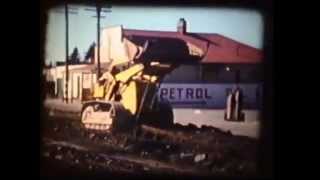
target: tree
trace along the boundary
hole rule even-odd
[[[76,46],[73,50],[73,51],[69,59],[69,62],[72,64],[78,64],[80,61],[80,57],[79,52],[77,47]]]
[[[90,46],[87,52],[86,51],[85,60],[86,61],[90,60],[89,59],[94,57],[94,52],[96,44],[93,42]]]

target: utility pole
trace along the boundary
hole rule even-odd
[[[101,74],[100,59],[100,17],[101,7],[99,2],[98,0],[96,5],[97,11],[97,52],[98,50],[97,54],[98,53],[97,59],[98,63],[97,61],[98,65],[97,63],[98,68],[97,77],[97,81],[100,78]]]
[[[66,39],[65,43],[66,47],[65,64],[65,73],[66,71],[65,80],[65,93],[64,91],[65,98],[62,99],[67,103],[68,103],[68,90],[69,72],[68,62],[69,48],[69,14],[78,14],[77,10],[78,8],[73,7],[69,7],[68,3],[66,2],[65,1],[64,7],[62,10],[62,7],[53,9],[53,12],[58,13],[64,14],[65,16],[65,22],[66,30],[65,28],[66,36],[65,34]],[[71,12],[70,10],[71,8]],[[64,9],[64,12],[63,10]]]
[[[66,1],[65,4],[65,14],[66,30],[66,54],[65,71],[65,75],[66,73],[65,78],[66,76],[65,85],[65,100],[67,104],[68,102],[68,90],[69,74],[68,62],[69,46],[69,38],[68,36],[69,32],[68,25],[69,27],[68,16],[68,5]]]
[[[97,78],[96,76],[97,80],[101,77],[101,72],[100,55],[100,20],[101,18],[105,18],[105,16],[101,16],[101,12],[106,12],[104,13],[111,12],[111,10],[110,9],[106,9],[102,7],[101,2],[98,0],[96,2],[96,9],[87,8],[84,10],[91,11],[95,11],[97,13],[96,16],[92,16],[95,17],[97,17]],[[109,6],[106,8],[110,8],[112,6]]]

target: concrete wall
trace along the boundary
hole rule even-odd
[[[69,71],[68,92],[68,98],[76,98],[81,99],[82,97],[83,81],[83,74],[85,74],[89,72],[90,82],[89,80],[90,85],[89,88],[92,89],[95,82],[95,78],[96,78],[95,74],[92,74],[90,70],[92,66],[93,65],[84,64],[80,64],[82,65],[69,65]],[[65,66],[58,66],[50,69],[48,69],[44,71],[46,78],[47,81],[51,81],[55,83],[55,95],[58,95],[58,80],[62,81],[62,85],[63,97],[65,97]]]
[[[72,72],[74,73],[70,73],[68,84],[68,97],[69,99],[74,98],[72,99],[77,99],[81,100],[83,95],[82,93],[84,88],[93,90],[94,85],[96,81],[96,74],[92,73],[78,72]],[[65,85],[64,83],[63,86],[63,90],[64,92]],[[63,74],[63,78],[65,79],[65,74]],[[64,96],[62,97],[65,97],[65,93]]]
[[[133,56],[136,54],[137,50],[137,46],[132,43],[126,39],[122,37],[122,27],[120,26],[113,26],[115,27],[110,27],[103,29],[102,34],[100,48],[100,62],[103,63],[107,63],[113,60],[112,62],[116,64],[119,64],[126,63],[131,59],[133,59]],[[95,51],[95,62],[97,62],[97,48],[96,46]]]

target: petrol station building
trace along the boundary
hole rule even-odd
[[[226,92],[233,89],[237,85],[242,88],[244,95],[244,108],[255,109],[260,107],[262,95],[262,68],[261,64],[263,56],[262,50],[252,47],[219,34],[211,33],[199,33],[187,32],[187,23],[184,19],[180,19],[177,26],[177,31],[173,32],[159,31],[153,31],[126,29],[123,30],[124,36],[130,40],[139,37],[142,42],[145,37],[152,45],[159,43],[159,38],[166,39],[179,39],[186,43],[191,54],[199,55],[203,56],[200,63],[193,63],[181,65],[176,69],[166,76],[161,86],[158,94],[160,98],[164,98],[170,101],[173,106],[178,107],[218,108],[225,108]],[[173,54],[177,45],[167,43],[166,47],[171,50],[170,52],[172,56],[179,56],[179,54]],[[154,47],[154,51],[162,51]]]
[[[153,53],[161,55],[165,54],[173,58],[180,57],[181,53],[177,42],[181,42],[188,47],[184,50],[191,54],[201,57],[201,63],[195,63],[190,62],[180,66],[165,77],[159,90],[158,94],[161,99],[165,99],[171,102],[173,106],[178,107],[219,108],[224,108],[225,104],[226,91],[232,89],[236,84],[243,88],[245,108],[258,108],[262,92],[262,69],[261,64],[263,56],[262,51],[219,34],[211,33],[199,33],[187,32],[187,22],[183,19],[179,19],[177,27],[177,31],[155,31],[127,29],[121,27],[121,33],[112,34],[112,31],[103,31],[102,38],[109,36],[116,36],[137,42],[148,42],[149,50]],[[76,65],[69,65],[70,73],[70,83],[69,87],[71,92],[70,98],[83,99],[84,93],[89,94],[93,89],[93,84],[96,78],[97,68],[96,70],[97,57],[93,57],[88,64]],[[52,68],[46,71],[49,76],[51,81],[55,82],[55,96],[62,97],[64,89],[63,82],[65,75],[65,69],[63,65]],[[101,43],[100,57],[101,67],[106,69],[110,61],[105,53],[108,53],[108,48]],[[159,44],[164,42],[166,49],[158,48]],[[89,83],[85,82],[90,79]]]

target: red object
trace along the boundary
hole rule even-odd
[[[133,36],[145,37],[168,38],[176,39],[193,44],[202,49],[205,53],[202,59],[201,58],[201,63],[212,63],[249,64],[254,64],[261,63],[263,55],[261,50],[254,48],[239,42],[218,34],[210,33],[188,33],[182,34],[178,32],[158,31],[135,30],[131,29],[124,29],[124,36],[128,37]]]

